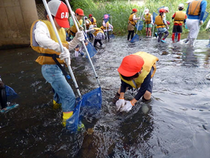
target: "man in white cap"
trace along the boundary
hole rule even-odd
[[[187,16],[186,25],[189,30],[188,39],[187,37],[186,44],[189,40],[189,44],[192,48],[194,43],[194,42],[198,35],[200,27],[198,26],[203,24],[203,20],[207,4],[206,0],[189,0],[185,3],[188,3],[188,7],[186,12]]]
[[[64,28],[69,28],[69,20],[68,22],[69,12],[67,6],[62,1],[58,0],[52,0],[48,2],[48,6],[52,16],[55,25],[59,36],[61,40],[64,49],[61,53],[61,48],[58,42],[58,40],[54,31],[53,26],[49,18],[49,15],[46,14],[47,20],[38,20],[33,23],[31,29],[31,40],[30,38],[31,47],[41,55],[35,60],[43,67],[41,69],[43,77],[50,83],[55,93],[53,100],[54,105],[60,103],[62,108],[63,114],[63,120],[62,122],[63,126],[66,126],[66,120],[70,118],[73,114],[73,112],[75,105],[75,95],[71,87],[64,76],[65,72],[61,65],[65,63],[68,66],[70,66],[70,54],[69,50],[71,50],[75,48],[79,42],[84,40],[84,36],[82,32],[77,32],[76,35],[71,42],[66,42],[66,34]]]

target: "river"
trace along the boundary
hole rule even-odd
[[[52,109],[52,97],[53,93],[50,85],[44,79],[41,74],[41,67],[35,61],[38,55],[29,47],[20,48],[0,51],[0,74],[5,84],[11,87],[18,93],[18,98],[14,99],[20,106],[4,114],[0,114],[0,157],[4,158],[19,157],[43,157],[62,158],[66,157],[91,158],[128,158],[190,158],[198,158],[196,157],[209,158],[210,152],[210,81],[206,79],[206,75],[210,72],[210,49],[206,48],[208,41],[207,34],[202,34],[196,42],[194,49],[190,49],[183,41],[173,45],[170,38],[167,39],[167,43],[158,43],[156,38],[147,38],[141,37],[141,40],[133,44],[127,41],[125,37],[115,37],[109,42],[103,42],[105,48],[98,50],[98,52],[92,59],[101,84],[103,101],[102,103],[101,118],[94,124],[94,131],[92,135],[87,135],[85,131],[81,131],[74,135],[68,133],[61,125],[61,109]],[[112,103],[112,99],[120,85],[120,79],[117,70],[123,58],[128,55],[139,51],[145,51],[158,57],[157,70],[154,79],[154,84],[152,97],[152,101],[148,104],[139,101],[129,113],[116,113],[115,107]],[[72,57],[72,68],[77,80],[81,93],[84,94],[98,87],[98,85],[88,60],[80,56],[75,58],[73,52]],[[129,91],[126,95],[129,97],[133,92]],[[69,81],[72,87],[75,90],[73,82]],[[184,34],[182,38],[187,37]]]

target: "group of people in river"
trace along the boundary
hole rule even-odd
[[[206,18],[205,12],[206,10],[207,4],[206,0],[189,0],[185,3],[187,3],[187,8],[186,12],[182,11],[184,10],[184,4],[182,4],[182,3],[178,5],[178,11],[175,12],[172,17],[173,22],[172,39],[172,43],[179,42],[181,38],[182,28],[184,26],[189,29],[189,33],[185,43],[189,43],[189,44],[192,48],[194,43],[198,35],[200,28],[200,24],[201,26]],[[145,22],[146,33],[146,37],[152,37],[152,33],[151,29],[155,24],[157,31],[157,33],[155,33],[156,38],[158,35],[158,42],[161,42],[166,43],[165,39],[168,37],[169,33],[168,31],[170,23],[167,19],[166,16],[169,11],[169,7],[162,7],[158,8],[159,15],[150,14],[149,9],[145,9],[144,12],[144,16],[136,17],[137,9],[135,8],[133,9],[131,15],[129,16],[128,29],[128,35],[127,40],[131,40],[132,39],[134,35],[134,31],[139,19],[141,19],[142,18]],[[154,18],[153,15],[155,16]]]
[[[104,32],[108,32],[114,28],[108,21],[109,14],[104,15],[103,24],[99,29],[97,26],[97,22],[93,15],[89,13],[89,19],[84,15],[84,11],[80,8],[76,9],[74,14],[77,25],[73,24],[71,25],[69,21],[69,10],[66,4],[59,0],[50,0],[48,5],[51,15],[46,12],[46,20],[37,20],[32,24],[31,29],[30,42],[32,49],[39,53],[39,57],[35,61],[41,65],[41,72],[46,81],[51,84],[54,92],[53,101],[53,106],[61,106],[63,115],[62,116],[62,125],[66,127],[66,121],[72,117],[76,102],[76,97],[64,74],[65,72],[63,65],[70,66],[71,62],[70,51],[73,50],[78,51],[78,45],[82,42],[88,42],[88,39],[95,38],[94,44],[95,48],[98,42],[102,46],[101,40],[104,38]],[[121,81],[121,85],[113,99],[113,102],[116,107],[116,110],[122,112],[129,112],[140,98],[143,102],[149,102],[151,98],[153,86],[153,78],[156,71],[156,63],[159,59],[155,56],[148,53],[139,51],[124,57],[118,69],[119,76]],[[199,30],[199,25],[202,24],[207,3],[206,0],[187,0],[188,5],[187,12],[183,13],[184,5],[180,4],[177,11],[173,14],[172,19],[174,19],[174,24],[173,28],[172,41],[175,42],[175,36],[178,36],[178,41],[181,39],[182,27],[184,23],[189,29],[189,34],[187,39],[191,46],[197,37]],[[167,23],[166,16],[167,12],[169,11],[167,7],[159,8],[159,15],[156,16],[154,22],[148,8],[146,9],[144,18],[146,25],[146,37],[151,37],[151,29],[153,25],[156,25],[157,30],[158,42],[164,42],[168,35],[168,27],[169,23]],[[140,17],[136,17],[137,9],[134,8],[129,18],[128,27],[128,40],[133,37],[135,26]],[[124,96],[126,91],[133,88],[138,90],[137,94],[130,100],[125,100]],[[62,43],[62,48],[58,40],[52,23],[55,25],[58,35]],[[66,34],[73,36],[69,41],[66,37]],[[82,20],[83,16],[85,20],[85,25],[82,24]],[[79,30],[76,29],[78,24]],[[109,36],[107,33],[107,37],[109,40]],[[52,16],[52,22],[50,16]],[[83,31],[83,25],[85,28]]]

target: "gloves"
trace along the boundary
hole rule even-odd
[[[84,36],[83,31],[78,31],[75,36],[75,38],[79,40],[80,41],[84,41],[85,40]]]
[[[73,111],[69,111],[71,112],[63,112],[63,117],[62,124],[65,128],[66,126],[66,121],[73,115]]]
[[[63,47],[63,52],[60,53],[59,57],[62,61],[63,59],[67,65],[68,66],[70,66],[71,62],[70,59],[70,55],[69,50],[65,47]]]
[[[120,112],[124,112],[122,111],[129,112],[131,110],[133,105],[132,106],[131,101],[127,101],[126,99],[125,104],[120,110]]]
[[[118,101],[117,99],[116,105],[116,109],[117,111],[121,109],[119,108],[122,108],[125,104],[125,100],[123,99],[119,99]]]

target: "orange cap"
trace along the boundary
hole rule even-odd
[[[125,57],[124,58],[122,61],[122,62],[119,68],[118,67],[118,72],[124,76],[126,77],[130,77],[141,71],[143,64],[144,66],[144,62],[143,58],[138,55],[131,54],[133,55],[129,55]]]
[[[135,8],[131,10],[134,12],[137,12],[137,9]]]
[[[75,13],[81,16],[84,16],[84,13],[82,9],[81,8],[77,8],[79,9],[76,9]]]

